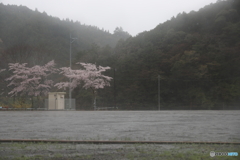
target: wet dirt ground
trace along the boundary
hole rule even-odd
[[[0,112],[0,139],[48,139],[71,140],[117,140],[164,141],[195,141],[218,142],[240,142],[240,111],[235,110],[231,111],[4,111]]]
[[[193,141],[216,142],[240,142],[240,111],[2,111],[0,114],[0,139],[40,139],[63,140],[103,140],[160,141]],[[234,151],[240,153],[239,145],[209,145],[205,144],[199,145],[162,145],[152,144],[136,145],[114,144],[110,145],[102,144],[98,145],[94,144],[76,144],[28,143],[3,143],[0,143],[0,160],[13,159],[26,159],[30,159],[73,160],[83,160],[90,159],[101,160],[146,159],[211,159],[210,154],[211,151],[226,152],[230,152]],[[229,157],[233,159],[239,157]]]

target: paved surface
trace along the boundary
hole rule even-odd
[[[231,142],[240,142],[240,111],[2,111],[0,114],[0,139],[53,139],[76,140],[128,140],[175,141],[208,141]]]

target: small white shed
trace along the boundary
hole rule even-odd
[[[49,92],[48,95],[48,109],[51,110],[61,110],[65,109],[65,104],[64,95],[67,93],[63,92]]]

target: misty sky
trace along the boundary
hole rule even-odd
[[[40,13],[44,11],[49,15],[63,19],[69,18],[70,20],[77,21],[81,22],[83,24],[96,26],[102,29],[107,30],[112,33],[116,27],[121,27],[132,35],[134,36],[141,32],[150,30],[155,28],[159,24],[164,22],[170,19],[178,14],[184,11],[188,13],[193,10],[196,11],[211,3],[214,3],[218,0],[0,0],[4,4],[13,4],[26,6],[34,11],[37,8]]]

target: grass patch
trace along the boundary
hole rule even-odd
[[[170,160],[174,159],[179,160],[200,160],[204,159],[208,160],[213,159],[210,155],[210,151],[221,152],[236,152],[240,153],[239,145],[220,145],[198,144],[181,144],[173,145],[165,144],[167,145],[153,144],[97,144],[78,144],[44,143],[0,143],[0,160],[6,160],[10,159],[17,160],[40,160],[44,159],[59,160],[67,160],[96,159],[113,160],[111,159],[147,160],[151,159],[152,160],[156,159]],[[223,157],[218,156],[217,159],[235,160],[239,159],[239,156],[235,157],[221,156]]]

